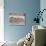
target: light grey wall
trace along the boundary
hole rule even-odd
[[[40,7],[41,11],[44,9],[46,9],[46,0],[40,0]],[[46,28],[46,11],[44,11],[42,17],[43,17],[43,21],[44,22],[40,21],[40,25],[45,26]]]
[[[32,30],[32,25],[33,25],[37,24],[32,20],[37,16],[36,13],[37,12],[40,10],[40,0],[4,0],[4,7],[5,5],[4,12],[4,33],[5,37],[4,35],[5,40],[10,41],[17,41],[21,38],[25,36],[28,32]],[[12,12],[14,11],[17,12],[25,12],[26,14],[26,25],[24,26],[10,26],[8,22],[8,18],[9,14],[8,16],[9,12],[13,11]]]

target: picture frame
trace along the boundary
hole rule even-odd
[[[26,19],[25,18],[25,14],[23,13],[10,13],[9,16],[9,23],[10,25],[14,25],[18,26],[21,25],[19,26],[25,25],[26,20],[25,22]]]

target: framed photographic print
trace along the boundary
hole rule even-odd
[[[25,25],[25,15],[21,13],[17,13],[15,14],[16,13],[9,15],[9,24],[12,25]]]

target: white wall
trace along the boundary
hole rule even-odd
[[[4,41],[4,7],[3,9],[4,4],[3,0],[0,0],[0,42]]]

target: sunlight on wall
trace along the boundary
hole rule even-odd
[[[4,40],[4,7],[3,9],[4,4],[3,0],[0,0],[0,42],[3,42]]]

